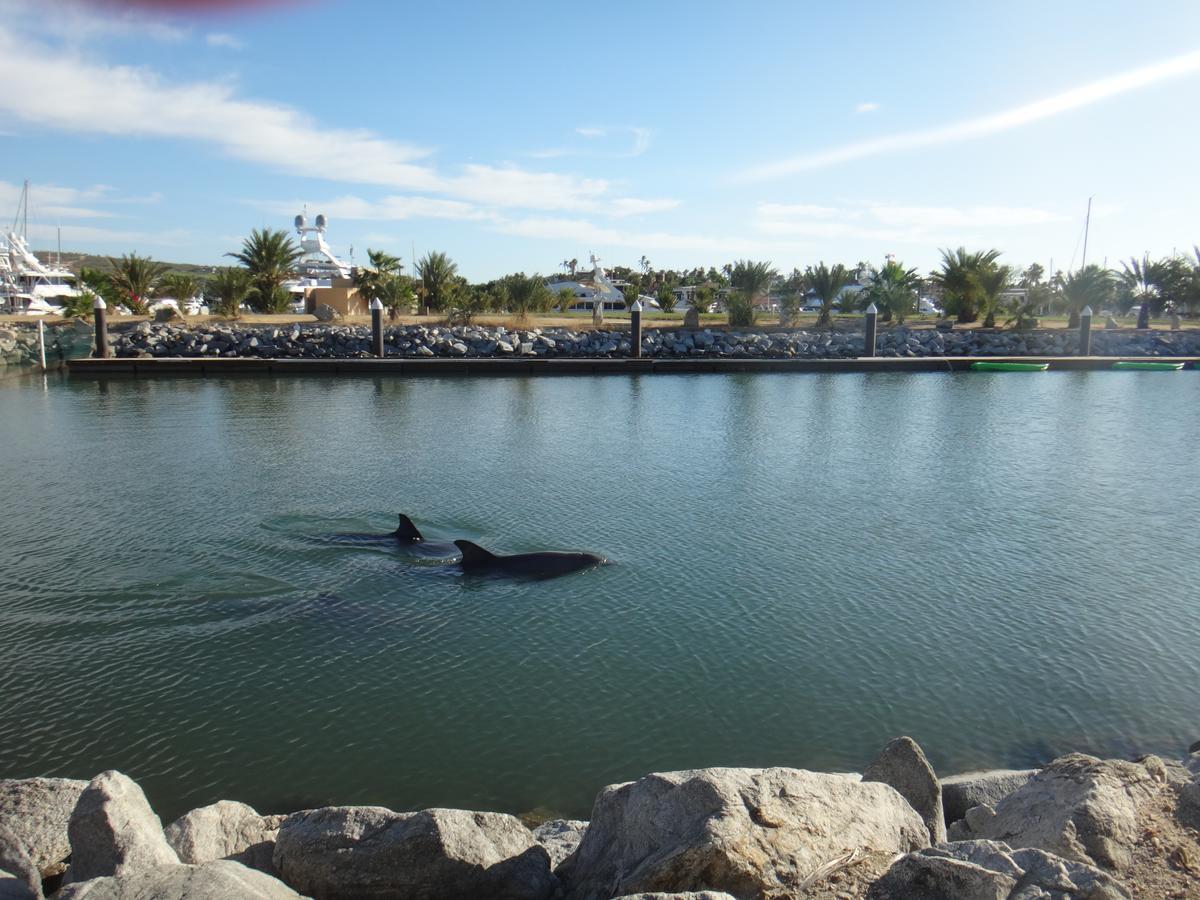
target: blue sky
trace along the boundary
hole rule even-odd
[[[217,263],[255,226],[287,227],[302,204],[330,216],[329,240],[339,254],[381,247],[409,261],[410,251],[446,250],[477,281],[515,270],[553,272],[566,257],[632,265],[644,254],[656,268],[719,265],[736,258],[770,259],[782,271],[820,261],[880,261],[887,252],[924,271],[936,265],[940,246],[997,247],[1015,265],[1079,266],[1086,199],[1095,195],[1088,261],[1188,252],[1200,241],[1200,121],[1193,112],[1200,87],[1200,4],[1194,2],[814,3],[609,2],[604,4],[311,2],[204,13],[44,0],[0,0],[0,222],[10,220],[23,178],[33,182],[31,236],[36,247],[52,247],[60,225],[64,249],[116,254],[133,250],[164,260]]]

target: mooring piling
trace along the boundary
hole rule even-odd
[[[1091,356],[1091,325],[1093,316],[1093,312],[1090,305],[1084,307],[1080,315],[1079,346],[1078,355],[1083,356]]]
[[[863,355],[867,357],[874,357],[876,354],[877,332],[877,317],[878,311],[876,306],[873,302],[867,307],[865,316],[864,329],[864,351]]]
[[[384,344],[382,318],[383,305],[379,298],[374,298],[370,304],[372,331],[372,349],[373,355],[379,358],[384,358]]]
[[[107,331],[106,312],[106,302],[101,298],[97,296],[93,303],[93,310],[95,333],[94,349],[93,356],[97,358],[109,359],[110,353]]]
[[[642,305],[640,300],[635,300],[631,307],[631,356],[639,359],[642,355]]]

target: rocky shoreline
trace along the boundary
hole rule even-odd
[[[334,323],[275,326],[247,325],[231,322],[143,322],[114,324],[110,328],[111,353],[118,358],[209,358],[328,359],[372,357],[369,327]],[[385,355],[398,358],[615,358],[632,355],[629,330],[510,329],[503,326],[444,326],[431,324],[385,327]],[[846,359],[861,357],[865,343],[861,331],[824,331],[707,328],[646,330],[642,339],[642,355],[647,358]],[[877,355],[883,357],[998,356],[1076,356],[1079,338],[1074,330],[1044,329],[1031,331],[922,329],[897,327],[879,331]],[[1093,332],[1092,355],[1165,357],[1200,355],[1200,331],[1102,331]],[[67,360],[91,355],[94,326],[79,318],[72,322],[45,326],[47,368],[58,369]],[[21,323],[0,326],[0,374],[21,374],[38,363],[37,327]]]
[[[0,897],[4,900],[89,900],[275,898],[510,898],[514,900],[610,900],[614,898],[885,900],[955,898],[973,900],[1109,900],[1138,897],[1180,900],[1200,895],[1200,742],[1182,762],[1147,756],[1129,762],[1069,753],[1036,770],[979,772],[939,779],[916,742],[903,736],[886,745],[861,775],[782,768],[716,768],[654,774],[601,790],[588,821],[552,820],[532,829],[510,814],[445,809],[399,812],[382,807],[327,807],[265,816],[242,803],[223,801],[191,811],[164,828],[137,783],[113,770],[88,781],[48,778],[0,781]]]
[[[193,327],[183,324],[145,322],[112,336],[113,354],[119,357],[158,357],[347,358],[371,356],[369,327],[344,325],[245,326],[221,323]],[[575,331],[564,329],[509,329],[502,326],[463,326],[409,325],[384,328],[385,355],[398,357],[487,358],[524,357],[569,358],[623,357],[631,354],[629,331]],[[740,358],[854,358],[863,354],[864,342],[862,332],[783,330],[654,330],[643,333],[642,356],[657,358],[723,357]],[[1075,356],[1079,335],[1073,330],[1006,331],[913,329],[897,328],[879,333],[878,355],[894,357],[943,356]],[[1099,332],[1093,334],[1093,354],[1117,356],[1200,356],[1200,332]]]

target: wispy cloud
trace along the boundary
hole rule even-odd
[[[792,204],[762,203],[755,209],[754,224],[757,231],[775,238],[846,239],[925,245],[938,242],[959,242],[982,235],[1066,221],[1067,217],[1051,211],[1029,207],[985,206],[953,207],[870,204],[835,207]]]
[[[0,24],[0,110],[14,118],[48,128],[94,134],[184,139],[213,145],[230,156],[302,176],[436,194],[489,206],[604,213],[610,206],[622,215],[622,204],[641,212],[670,207],[662,200],[639,201],[615,196],[609,181],[563,173],[530,171],[510,165],[467,164],[448,174],[430,164],[430,150],[379,136],[365,129],[327,128],[298,108],[239,97],[233,84],[203,81],[171,84],[151,69],[90,62],[73,53],[21,38]]]
[[[557,217],[530,217],[499,221],[496,226],[497,231],[528,238],[552,240],[561,243],[572,243],[582,246],[686,251],[698,255],[726,256],[753,253],[758,247],[752,242],[741,239],[726,239],[696,234],[682,234],[662,231],[650,232],[632,232],[600,225],[584,219],[572,219]]]
[[[879,104],[874,102],[860,102],[855,107],[855,112],[859,114],[872,112],[879,110]]]
[[[242,40],[231,34],[220,32],[206,34],[205,42],[210,46],[235,50],[239,50],[244,49],[245,44]]]
[[[607,132],[604,128],[596,127],[576,127],[575,133],[587,139],[597,139],[605,136]]]
[[[190,29],[142,8],[128,7],[123,9],[116,4],[108,4],[102,12],[79,0],[57,0],[51,4],[45,0],[0,0],[0,17],[12,24],[35,24],[40,31],[63,39],[76,45],[98,40],[133,38],[169,43],[184,41],[191,35]]]
[[[82,189],[50,184],[38,184],[30,199],[30,217],[43,222],[59,222],[67,220],[105,218],[113,217],[114,213],[96,208],[93,204],[111,199],[112,189],[101,184]],[[0,210],[12,211],[18,204],[23,187],[13,183],[0,181]]]
[[[1167,80],[1200,72],[1200,50],[1151,65],[1128,71],[991,115],[962,121],[927,130],[905,132],[845,145],[824,151],[799,155],[743,171],[737,178],[743,181],[758,181],[827,167],[859,159],[908,150],[981,138],[1018,128],[1093,104],[1124,93],[1148,87]]]

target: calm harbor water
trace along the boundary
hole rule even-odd
[[[1042,762],[1063,751],[1180,753],[1200,735],[1200,558],[1197,547],[1200,372],[911,375],[570,377],[565,379],[26,381],[0,384],[0,457],[4,462],[4,535],[0,543],[0,776],[89,776],[112,766],[139,779],[165,819],[218,798],[241,799],[267,812],[335,802],[587,813],[598,787],[656,770],[723,764],[858,769],[894,734],[915,735],[940,771]],[[349,546],[322,537],[336,531],[389,531],[403,510],[434,539],[466,537],[504,553],[544,548],[597,550],[615,564],[563,579],[532,583],[473,578],[397,548]]]

